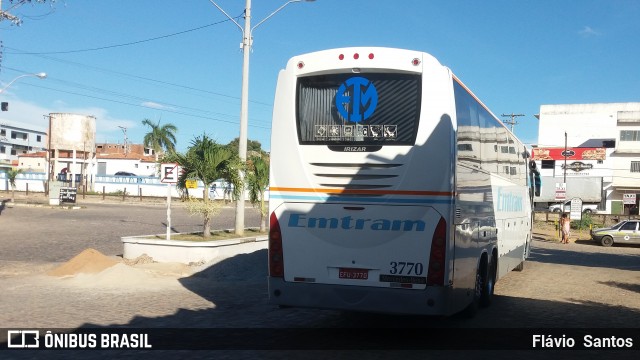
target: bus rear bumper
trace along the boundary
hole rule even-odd
[[[286,306],[341,310],[379,313],[402,314],[441,315],[449,316],[461,309],[451,309],[449,300],[452,290],[448,287],[429,287],[423,290],[337,285],[330,284],[296,283],[286,282],[281,278],[275,278],[269,277],[269,303]]]

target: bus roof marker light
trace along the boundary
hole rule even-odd
[[[344,60],[344,54],[341,54],[338,56],[339,60]]]
[[[354,53],[353,58],[357,60],[358,58],[359,60],[359,53]]]
[[[297,65],[298,69],[302,69],[305,65],[303,61],[299,61]]]
[[[416,58],[414,58],[411,63],[412,63],[412,65],[416,66],[420,65],[421,62],[420,59]]]
[[[371,52],[368,56],[368,58],[372,60],[373,58],[374,60],[374,54],[372,53]]]

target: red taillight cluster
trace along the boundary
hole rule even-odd
[[[427,285],[433,285],[444,286],[444,281],[445,268],[446,248],[447,245],[446,238],[447,223],[442,216],[437,225],[432,239],[427,279]]]
[[[274,212],[270,216],[269,245],[268,255],[269,257],[269,275],[272,277],[283,277],[284,275],[283,253],[282,244],[282,236],[278,220]]]

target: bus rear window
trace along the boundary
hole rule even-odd
[[[297,85],[296,114],[298,138],[301,144],[330,145],[356,144],[361,145],[414,145],[420,113],[421,99],[421,75],[391,74],[373,74],[334,74],[299,78]]]

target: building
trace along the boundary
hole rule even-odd
[[[539,121],[538,145],[531,150],[541,172],[543,192],[554,192],[556,185],[566,182],[567,200],[574,196],[588,198],[592,202],[599,198],[600,210],[615,214],[622,214],[637,210],[640,191],[640,103],[598,103],[588,104],[543,105],[540,107]],[[600,193],[590,187],[595,183],[599,183]]]
[[[24,154],[20,154],[18,157],[17,164],[17,168],[27,172],[42,173],[46,173],[47,169],[47,158],[46,160],[47,152],[45,151],[40,151]]]
[[[0,120],[0,167],[9,167],[18,165],[18,159],[19,155],[46,150],[48,141],[47,133],[43,130],[35,126],[27,126],[4,120]]]
[[[113,175],[119,172],[131,173],[140,176],[157,176],[155,157],[152,149],[146,148],[140,144],[126,144],[126,146],[122,144],[102,143],[96,145],[96,152],[97,170],[96,175],[100,176],[107,175]]]

